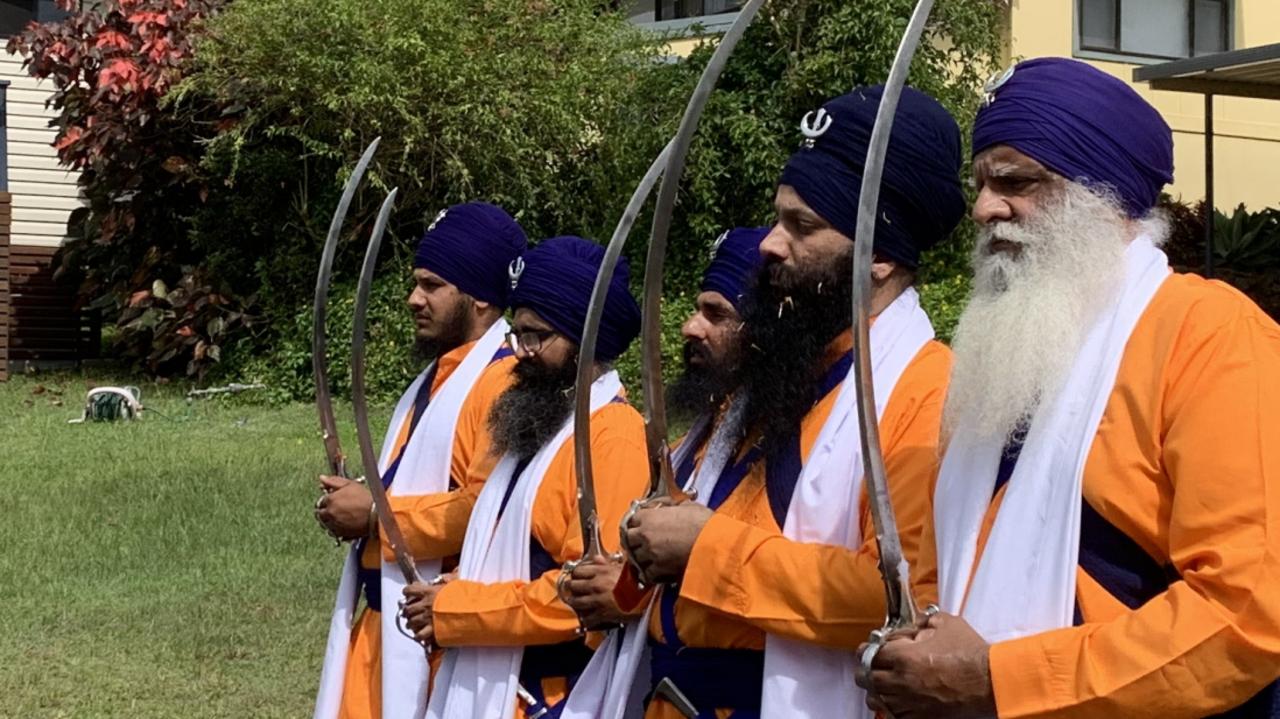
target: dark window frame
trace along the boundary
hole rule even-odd
[[[706,0],[673,0],[673,11],[670,17],[663,15],[663,0],[654,0],[654,15],[655,21],[665,21],[697,18],[736,12],[745,4],[745,0],[739,1],[736,7],[711,13],[706,12]]]
[[[1114,0],[1114,48],[1086,44],[1084,34],[1085,0],[1075,0],[1075,41],[1078,52],[1102,54],[1138,58],[1146,60],[1178,60],[1196,56],[1196,0],[1185,0],[1188,28],[1189,56],[1172,55],[1164,55],[1126,50],[1123,43],[1122,16],[1124,0]],[[1223,51],[1229,51],[1233,49],[1234,0],[1207,0],[1216,3],[1221,7],[1223,20],[1220,36]]]

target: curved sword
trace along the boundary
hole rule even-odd
[[[877,210],[885,159],[893,121],[908,71],[934,0],[919,0],[893,62],[878,109],[868,149],[860,192],[852,265],[854,333],[854,368],[864,475],[879,553],[879,562],[886,592],[887,614],[885,625],[873,633],[857,667],[860,683],[870,691],[870,668],[876,654],[891,634],[915,627],[918,613],[910,588],[908,564],[904,555],[889,494],[875,403],[869,342],[871,291],[871,272]]]
[[[590,389],[594,379],[593,369],[596,355],[596,346],[610,282],[637,216],[650,194],[668,159],[673,144],[668,143],[654,160],[635,189],[609,242],[593,287],[580,345],[575,389],[574,444],[579,518],[583,541],[582,558],[565,563],[557,583],[557,591],[562,601],[569,602],[565,584],[576,567],[585,561],[604,556],[594,487],[593,468],[590,450]]]
[[[683,114],[679,128],[670,145],[671,149],[662,178],[654,212],[651,239],[647,254],[644,285],[642,333],[642,381],[645,406],[646,443],[650,462],[651,486],[646,498],[633,503],[621,525],[622,546],[638,580],[648,584],[626,541],[626,527],[631,517],[640,508],[687,496],[675,484],[667,435],[667,422],[662,374],[660,305],[666,247],[677,191],[689,148],[710,94],[737,44],[765,1],[751,0],[741,10],[732,25],[724,35],[704,70]]]
[[[369,426],[365,379],[365,336],[368,301],[379,249],[398,190],[393,188],[382,204],[368,246],[361,271],[354,308],[351,364],[352,386],[352,398],[358,441],[367,484],[372,496],[377,517],[397,564],[408,584],[419,581],[416,565],[408,553],[402,533],[391,510],[378,466],[378,455],[375,450]]]
[[[339,440],[328,380],[326,321],[328,296],[333,263],[341,230],[356,190],[380,142],[380,138],[375,138],[363,153],[347,181],[331,221],[322,254],[316,283],[313,316],[312,354],[316,404],[318,409],[323,442],[331,474],[348,478],[345,456]]]

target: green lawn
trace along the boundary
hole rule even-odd
[[[144,387],[143,402],[162,413],[133,423],[66,424],[81,410],[85,389],[105,379],[63,375],[16,378],[0,385],[0,630],[0,717],[303,717],[310,712],[341,553],[313,522],[314,477],[324,465],[312,406],[265,407],[218,399],[186,403],[177,389]],[[355,453],[355,438],[348,422],[343,435],[348,452]]]

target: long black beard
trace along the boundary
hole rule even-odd
[[[754,292],[750,294],[743,310],[742,357],[737,379],[747,399],[742,423],[744,431],[759,430],[766,453],[776,451],[799,431],[800,422],[819,398],[816,393],[825,369],[822,361],[829,343],[852,325],[852,280],[849,270],[852,248],[847,253],[815,270],[802,273],[788,270],[780,264],[771,264],[761,270]]]
[[[471,331],[470,310],[474,305],[474,300],[468,296],[463,296],[455,306],[451,308],[443,323],[440,333],[434,338],[428,339],[415,336],[413,355],[416,360],[423,363],[433,360],[465,343]]]
[[[531,457],[555,436],[573,410],[573,391],[577,369],[577,362],[571,359],[559,367],[549,368],[531,361],[519,362],[514,369],[515,381],[494,403],[488,419],[495,454],[510,453],[523,460]]]
[[[687,424],[704,413],[715,411],[728,395],[732,393],[737,381],[733,371],[715,366],[707,354],[694,344],[686,343],[684,347],[684,368],[682,374],[666,389],[666,403],[673,420]],[[693,354],[701,352],[704,363],[700,365],[691,364],[690,360]]]

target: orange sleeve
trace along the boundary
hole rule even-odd
[[[492,471],[499,458],[492,453],[492,441],[487,425],[489,412],[496,399],[510,386],[515,359],[510,357],[492,364],[485,370],[463,403],[456,425],[450,474],[452,490],[444,493],[410,496],[390,496],[389,500],[410,554],[419,561],[451,556],[459,554],[472,509],[485,480]],[[389,562],[394,561],[384,534],[380,531],[381,545],[384,559]]]
[[[1181,577],[1170,588],[1135,611],[1127,611],[1110,621],[1057,630],[996,644],[990,649],[990,665],[999,717],[1197,717],[1219,713],[1246,700],[1280,675],[1280,380],[1280,329],[1242,301],[1193,314],[1181,329],[1178,344],[1167,357],[1144,358],[1138,370],[1162,383],[1159,401],[1163,438],[1160,459],[1174,489],[1168,513],[1169,558]]]
[[[434,610],[436,639],[441,646],[488,645],[511,646],[556,643],[573,639],[579,623],[574,612],[558,598],[555,586],[561,570],[557,567],[528,582],[518,581],[488,584],[459,580],[449,584],[438,594]],[[603,528],[617,527],[630,502],[644,493],[649,478],[641,417],[631,406],[620,403],[604,406],[592,418],[592,451],[598,510]],[[583,544],[578,518],[572,441],[558,451],[534,500],[531,534],[559,564],[581,557]],[[604,531],[602,538],[606,552],[617,552],[619,540],[618,532]]]
[[[775,530],[760,528],[717,512],[696,539],[681,587],[681,598],[742,619],[768,633],[830,646],[856,647],[884,622],[884,588],[878,568],[878,553],[863,492],[863,544],[855,549],[791,541]],[[931,522],[931,492],[939,466],[937,444],[950,352],[937,343],[931,343],[915,358],[892,395],[883,419],[887,472],[904,551],[917,577],[932,577],[933,588],[920,588],[926,598],[936,596],[935,552],[919,552],[925,525]]]

